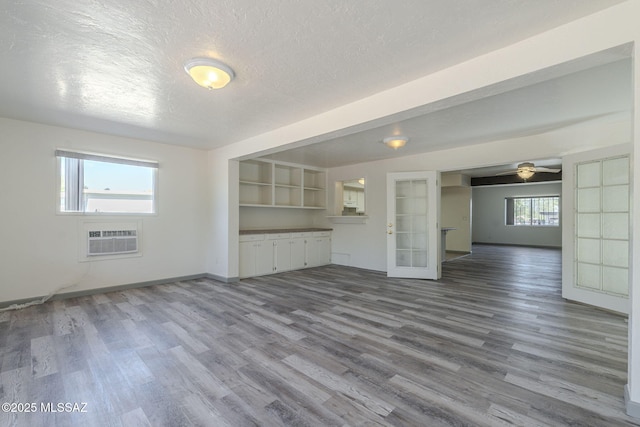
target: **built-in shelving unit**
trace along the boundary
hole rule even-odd
[[[327,170],[305,166],[260,159],[240,161],[239,169],[240,199],[240,206],[258,206],[292,208],[325,209],[327,196],[326,189]]]

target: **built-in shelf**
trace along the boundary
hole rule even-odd
[[[327,174],[324,169],[260,159],[241,161],[239,165],[240,206],[252,206],[317,209],[325,209],[327,196],[326,187]]]

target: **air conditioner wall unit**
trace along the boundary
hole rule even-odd
[[[137,220],[133,221],[78,221],[78,260],[81,262],[104,261],[143,256],[143,224],[142,220]]]
[[[110,229],[106,230],[90,230],[86,233],[88,238],[87,245],[87,256],[115,255],[120,254],[128,254],[138,252],[138,234],[136,229]]]

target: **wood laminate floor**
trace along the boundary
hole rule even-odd
[[[388,278],[382,273],[337,266],[331,266],[243,280],[233,285],[204,279],[51,302],[19,311],[0,313],[0,402],[30,405],[31,413],[0,412],[1,426],[256,426],[451,426],[562,426],[613,426],[638,425],[624,413],[623,388],[626,382],[627,323],[624,317],[563,301],[560,295],[560,250],[476,245],[473,254],[445,263],[440,282]]]

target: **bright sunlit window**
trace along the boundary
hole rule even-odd
[[[60,150],[56,150],[59,164],[59,212],[102,214],[152,214],[156,212],[156,204],[155,191],[158,166],[157,162],[127,159],[107,156]]]
[[[514,197],[506,198],[506,224],[517,226],[559,226],[560,215],[559,210],[559,196],[545,196],[543,197]]]

